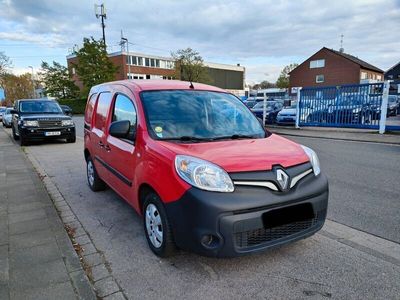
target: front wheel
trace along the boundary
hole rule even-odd
[[[14,140],[18,140],[20,138],[18,137],[20,136],[16,135],[16,132],[14,126],[12,126],[12,133]]]
[[[174,240],[172,231],[169,223],[168,218],[163,205],[158,195],[151,191],[145,198],[143,208],[143,219],[144,229],[147,241],[150,248],[157,256],[164,257],[168,257],[173,255],[176,251],[176,246]]]

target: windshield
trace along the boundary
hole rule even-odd
[[[289,109],[293,109],[297,107],[297,103],[295,102],[293,102],[289,105],[284,107],[284,108]]]
[[[42,101],[34,100],[32,101],[22,101],[20,104],[20,112],[23,113],[48,113],[55,114],[62,113],[62,111],[60,107],[56,102],[50,101]]]
[[[10,113],[12,109],[13,108],[8,108],[5,110],[5,114],[10,114]]]
[[[156,139],[177,139],[184,140],[205,139],[209,140],[221,138],[242,138],[261,138],[265,137],[265,132],[258,120],[239,99],[230,94],[216,92],[202,91],[172,90],[174,91],[147,91],[141,93],[142,102],[144,106],[149,132],[152,137]]]
[[[257,109],[263,109],[264,105],[263,101],[259,102],[252,108]],[[276,102],[268,101],[266,103],[266,108],[269,109],[273,108],[273,106],[274,106]]]

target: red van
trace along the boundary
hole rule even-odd
[[[311,236],[323,226],[326,217],[328,198],[328,183],[326,177],[321,173],[318,158],[313,150],[266,131],[249,109],[235,96],[221,89],[203,84],[175,81],[140,81],[125,80],[98,85],[92,88],[89,95],[85,114],[84,133],[88,185],[95,192],[109,186],[131,205],[143,218],[144,231],[150,248],[157,255],[164,257],[171,255],[178,248],[209,256],[235,256],[256,252]]]

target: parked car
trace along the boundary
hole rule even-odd
[[[72,110],[69,106],[65,105],[60,105],[61,108],[64,114],[68,116],[72,116],[73,115],[73,111]]]
[[[266,101],[266,110],[265,123],[267,124],[271,124],[275,123],[278,112],[282,109],[283,105],[281,102],[273,101]],[[264,103],[264,101],[259,101],[251,110],[258,118],[263,119]]]
[[[251,109],[257,102],[255,99],[248,99],[250,98],[247,99],[243,102],[247,107]]]
[[[297,104],[296,102],[292,102],[289,106],[284,106],[282,110],[278,112],[276,120],[277,124],[282,125],[286,124],[287,125],[291,125],[295,124],[296,120],[296,110]]]
[[[3,112],[2,121],[3,127],[4,127],[8,128],[11,127],[12,117],[11,110],[12,112],[12,107],[7,107],[4,113]]]
[[[398,96],[394,95],[389,95],[388,99],[387,112],[387,116],[396,116],[399,108],[399,103]]]
[[[13,114],[12,123],[12,132],[14,140],[19,140],[21,146],[26,145],[31,141],[36,140],[59,139],[66,139],[67,142],[72,143],[76,142],[75,125],[71,117],[64,115],[58,103],[54,101],[46,99],[24,99],[15,101],[14,107],[11,113]]]
[[[2,121],[3,115],[6,109],[6,107],[2,106],[0,106],[0,121]]]
[[[107,184],[132,206],[143,218],[143,228],[150,250],[162,257],[172,255],[176,247],[209,256],[236,256],[256,252],[311,236],[323,226],[326,216],[328,197],[328,183],[326,177],[321,173],[318,158],[313,150],[266,131],[256,118],[239,99],[223,90],[209,85],[176,81],[138,81],[126,80],[96,85],[90,90],[84,118],[84,155],[86,160],[88,185],[94,191],[101,191]]]

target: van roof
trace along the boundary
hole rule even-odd
[[[95,89],[103,85],[121,84],[129,87],[133,90],[139,91],[154,90],[171,90],[175,89],[186,90],[191,90],[190,86],[190,82],[186,81],[172,80],[130,80],[126,79],[128,80],[123,80],[110,82],[106,83],[93,87]],[[193,82],[194,90],[202,90],[222,92],[226,92],[225,90],[209,85]]]

